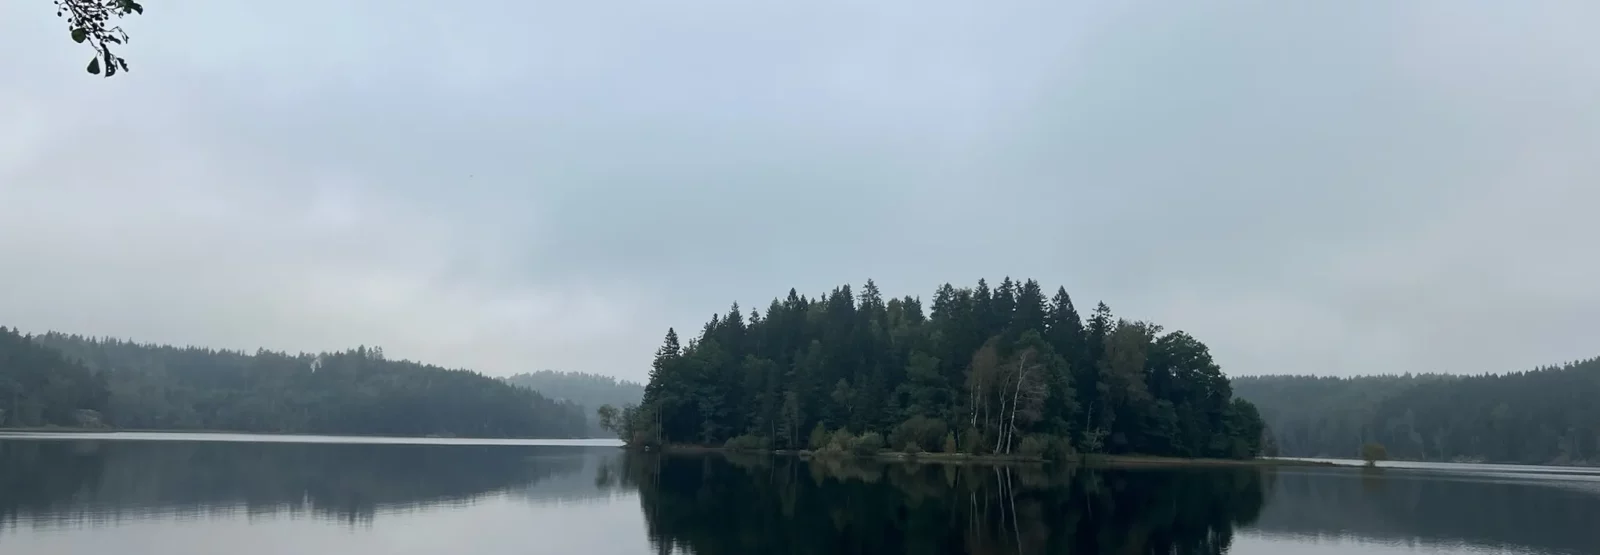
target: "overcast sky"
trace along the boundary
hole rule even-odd
[[[89,50],[73,43],[47,0],[0,3],[0,325],[219,347],[308,351],[380,344],[389,354],[502,375],[550,367],[641,379],[666,327],[694,330],[733,301],[760,307],[792,286],[809,295],[872,278],[889,294],[929,296],[938,284],[1024,276],[1067,288],[1083,310],[1104,299],[1118,315],[1187,330],[1209,344],[1228,373],[1498,372],[1600,354],[1600,37],[1596,2],[1413,1],[1227,2],[824,0],[382,2],[148,0],[146,15],[127,21],[131,72],[106,81],[83,73]]]

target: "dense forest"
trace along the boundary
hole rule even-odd
[[[0,426],[101,426],[100,415],[107,405],[108,389],[104,374],[92,372],[82,364],[63,356],[60,352],[38,344],[16,330],[0,327]]]
[[[1600,372],[1600,358],[1521,372],[1472,376],[1432,374],[1343,378],[1300,376],[1243,377],[1234,380],[1236,394],[1258,405],[1281,455],[1352,458],[1367,441],[1383,444],[1391,458],[1417,460],[1600,465]]]
[[[0,335],[0,412],[4,426],[110,426],[135,429],[208,430],[297,433],[466,436],[477,437],[574,437],[586,434],[585,415],[577,405],[551,400],[539,394],[469,371],[387,359],[381,349],[364,347],[333,353],[291,355],[263,350],[250,354],[234,351],[143,344],[54,333],[26,337],[8,329]]]
[[[1157,324],[1115,318],[1103,302],[1084,320],[1063,288],[1048,298],[1037,282],[1006,279],[993,289],[981,279],[975,288],[939,287],[926,314],[918,297],[884,299],[871,280],[856,295],[848,285],[813,299],[790,292],[785,300],[773,299],[765,313],[742,311],[736,303],[726,315],[713,316],[697,336],[682,344],[672,329],[657,353],[642,405],[606,415],[611,426],[629,443],[689,443],[747,448],[933,451],[1055,457],[1076,451],[1215,457],[1250,457],[1258,454],[1264,430],[1253,405],[1233,397],[1229,382],[1202,342],[1181,331],[1165,333]]]
[[[618,379],[614,377],[580,372],[568,372],[549,370],[541,370],[533,373],[521,373],[503,379],[508,383],[534,390],[551,399],[570,402],[580,406],[590,418],[592,432],[602,432],[595,417],[595,410],[602,406],[609,405],[616,407],[640,403],[645,386],[636,382]]]

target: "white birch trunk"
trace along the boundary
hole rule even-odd
[[[1026,362],[1029,352],[1024,352],[1018,364],[1018,371],[1017,380],[1012,403],[1012,410],[1010,416],[1010,420],[1006,427],[1005,434],[1014,434],[1015,426],[1015,420],[1021,388],[1026,375]],[[1005,453],[1009,454],[1012,442],[1007,439]]]

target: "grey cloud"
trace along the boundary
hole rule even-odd
[[[103,83],[87,77],[45,8],[0,7],[0,63],[21,77],[0,86],[0,136],[0,258],[0,323],[174,342],[300,350],[380,343],[391,353],[502,374],[547,366],[644,377],[650,353],[666,326],[692,329],[733,300],[756,307],[793,286],[811,293],[873,277],[890,293],[928,295],[937,284],[1013,275],[1066,286],[1083,306],[1104,299],[1120,314],[1187,330],[1208,342],[1231,373],[1495,371],[1596,354],[1599,263],[1592,257],[1600,116],[1588,106],[1600,84],[1588,5],[1548,3],[1095,3],[825,2],[775,6],[727,1],[686,4],[492,3],[469,10],[422,2],[389,3],[381,12],[346,3],[281,2],[271,11],[193,0],[170,0],[130,23],[133,72]]]

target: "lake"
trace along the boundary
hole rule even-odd
[[[0,434],[0,554],[180,555],[309,553],[636,554],[1046,554],[1085,553],[1280,554],[1388,553],[1555,554],[1600,553],[1600,472],[1572,468],[1410,464],[1374,470],[1354,467],[1164,468],[1001,467],[819,462],[751,456],[626,454],[611,441],[508,441],[133,433],[124,434]]]

